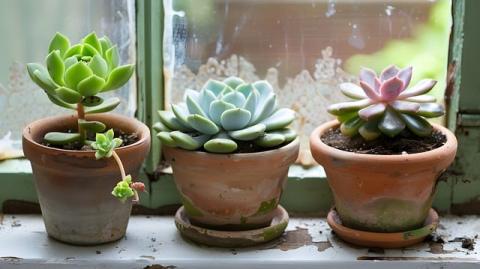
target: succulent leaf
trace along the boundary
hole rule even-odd
[[[394,137],[400,133],[405,128],[405,124],[396,112],[391,109],[387,109],[383,117],[380,121],[378,126],[382,133],[388,136],[393,137]]]
[[[366,140],[369,141],[377,139],[382,133],[381,132],[378,127],[378,121],[372,120],[370,121],[368,121],[364,124],[358,129],[359,134]]]
[[[63,78],[65,70],[65,66],[59,50],[54,50],[47,56],[46,61],[47,68],[51,78],[58,84],[60,85],[64,85],[64,80]]]
[[[261,147],[266,147],[266,148],[270,147],[274,147],[280,145],[285,142],[285,138],[283,135],[276,133],[266,133],[266,134],[258,138],[254,141],[256,145],[260,146]]]
[[[170,135],[170,132],[166,131],[162,131],[158,133],[157,136],[162,143],[163,145],[171,147],[175,147],[177,145],[175,141]]]
[[[93,74],[92,70],[83,62],[81,61],[74,64],[68,69],[66,70],[65,77],[65,82],[67,86],[71,89],[77,89],[78,83],[84,79],[92,75]]]
[[[216,100],[211,103],[209,111],[210,118],[218,125],[221,125],[221,117],[223,113],[227,110],[236,108],[235,107],[235,106],[229,103],[225,102],[221,100]]]
[[[344,122],[340,125],[340,130],[343,135],[348,136],[355,136],[358,132],[359,128],[363,125],[364,122],[360,117],[356,116]]]
[[[93,56],[89,64],[88,64],[90,68],[95,75],[100,77],[104,79],[107,77],[109,71],[107,62],[99,55],[94,55],[96,56]]]
[[[375,118],[381,115],[385,112],[386,106],[384,103],[376,103],[378,104],[373,104],[358,111],[358,116],[364,120],[367,121],[371,119]]]
[[[114,68],[110,73],[107,80],[102,92],[113,90],[118,88],[122,86],[126,83],[127,83],[130,78],[135,70],[134,65],[125,65]]]
[[[257,90],[252,87],[252,91],[247,96],[244,106],[242,107],[247,110],[252,114],[250,115],[255,115],[257,104],[259,98],[259,94]]]
[[[214,93],[215,96],[219,96],[222,91],[224,90],[227,85],[224,83],[223,82],[211,79],[210,78],[204,86],[203,89],[207,89]]]
[[[206,142],[203,146],[204,147],[206,151],[214,153],[229,153],[234,152],[237,148],[238,147],[237,143],[233,140],[229,139],[227,135],[223,134],[221,134]]]
[[[285,129],[281,129],[269,132],[269,134],[278,134],[282,135],[285,139],[285,142],[290,142],[294,140],[297,136],[297,134],[293,129],[287,128],[283,128]]]
[[[424,79],[419,82],[414,86],[402,92],[399,97],[402,98],[412,97],[415,96],[424,94],[431,90],[435,85],[436,81],[429,79]]]
[[[212,135],[213,135],[219,132],[220,130],[219,128],[214,122],[207,118],[197,114],[193,114],[188,116],[187,120],[190,126],[194,128],[196,130],[201,133]]]
[[[233,77],[229,77],[222,81],[226,84],[233,89],[236,89],[238,85],[244,84],[244,81],[241,79],[237,77],[231,76]]]
[[[83,45],[81,44],[77,44],[72,46],[64,53],[63,58],[65,59],[75,56],[75,57],[80,56],[81,56],[83,48]]]
[[[208,116],[197,102],[191,95],[187,95],[186,98],[186,103],[189,113],[193,114],[197,114],[202,116],[204,117],[208,117]]]
[[[88,77],[79,82],[77,88],[78,92],[83,96],[88,97],[93,96],[100,92],[100,91],[103,87],[105,85],[105,81],[104,79],[100,77],[95,75],[92,75]]]
[[[390,66],[383,70],[380,76],[381,83],[382,82],[384,82],[394,77],[399,73],[399,69],[395,66],[394,65],[390,65]]]
[[[425,119],[419,116],[406,114],[401,113],[400,115],[404,121],[409,130],[415,134],[416,135],[421,137],[425,137],[431,135],[433,128]]]
[[[265,134],[266,127],[265,125],[260,123],[252,126],[250,126],[244,129],[233,131],[228,132],[228,135],[234,139],[240,141],[250,141],[255,139]]]
[[[244,83],[236,87],[235,90],[243,94],[246,98],[254,91],[258,92],[253,86],[252,84],[248,84]]]
[[[376,90],[376,86],[375,88],[376,83],[375,81],[377,76],[375,72],[371,69],[367,68],[362,68],[359,75],[360,81],[365,83],[367,85],[372,89]]]
[[[295,112],[292,110],[287,108],[283,108],[276,111],[275,111],[271,116],[260,122],[266,126],[266,131],[268,131],[280,129],[285,127],[292,123],[295,118]]]
[[[160,121],[171,130],[177,130],[185,132],[191,130],[190,126],[186,126],[181,123],[179,119],[175,117],[174,113],[170,111],[160,111],[158,112]]]
[[[417,112],[420,107],[420,104],[406,101],[401,100],[398,100],[391,102],[390,105],[394,110],[401,112],[406,112],[413,113]]]
[[[157,122],[155,123],[154,123],[152,127],[155,131],[160,132],[168,132],[168,133],[172,131],[172,130],[167,127],[161,122]]]
[[[101,53],[102,51],[102,47],[95,32],[90,33],[90,34],[83,38],[83,43],[86,44],[87,44],[93,48],[98,52]]]
[[[118,49],[116,45],[115,45],[111,47],[105,52],[105,58],[108,64],[109,68],[109,70],[112,70],[118,66],[120,57]]]
[[[327,110],[330,114],[335,115],[342,115],[346,113],[351,112],[357,111],[368,106],[372,104],[372,101],[368,99],[362,99],[362,100],[350,102],[346,102],[334,104],[329,106]]]
[[[190,124],[188,121],[188,116],[190,115],[186,107],[183,102],[182,104],[178,105],[174,104],[171,105],[172,111],[174,114],[176,118],[180,123],[182,125],[188,129],[192,126]]]
[[[366,95],[364,91],[362,88],[355,84],[351,83],[342,83],[341,85],[340,83],[340,88],[343,94],[348,97],[355,99],[363,99],[368,98],[367,93]],[[374,96],[378,96],[376,94],[376,92]]]
[[[403,85],[405,85],[404,89],[406,89],[406,86],[409,85],[412,77],[413,68],[414,67],[410,66],[403,69],[398,72],[397,76],[401,81],[402,79]]]
[[[89,107],[85,108],[85,113],[88,114],[101,113],[108,112],[116,108],[120,103],[120,99],[116,97],[113,97],[106,100],[99,105],[97,106]]]
[[[243,107],[245,103],[246,99],[244,95],[241,93],[237,91],[233,91],[223,96],[222,100],[235,106],[236,107]]]
[[[49,48],[48,50],[50,54],[53,51],[57,50],[60,52],[60,56],[63,56],[65,53],[70,47],[70,43],[69,39],[65,36],[58,32],[54,35],[54,36],[50,42]]]
[[[416,115],[428,118],[433,118],[437,117],[442,116],[446,113],[444,108],[441,104],[435,103],[422,103],[419,108],[416,114]]]
[[[436,98],[433,96],[425,94],[426,95],[422,95],[410,97],[403,99],[403,100],[411,102],[420,103],[432,103],[436,102]]]
[[[274,112],[276,103],[276,97],[272,92],[269,96],[262,100],[262,94],[260,94],[260,99],[258,102],[258,104],[255,112],[255,116],[252,118],[251,123],[254,124],[258,123],[269,116]]]
[[[237,130],[242,129],[247,126],[251,118],[251,113],[247,110],[240,108],[234,108],[232,109],[226,110],[221,116],[221,124],[224,129],[228,131]]]
[[[95,142],[92,143],[91,146],[96,151],[95,155],[97,159],[105,158],[109,158],[113,155],[113,151],[120,146],[123,142],[122,140],[118,138],[114,138],[114,133],[113,129],[110,129],[104,133],[97,133]]]
[[[56,95],[63,101],[70,104],[75,104],[81,101],[82,100],[82,96],[78,92],[73,90],[66,87],[60,87],[55,90]]]
[[[172,131],[170,134],[171,138],[175,141],[175,144],[179,147],[183,149],[190,150],[196,150],[203,146],[203,144],[209,140],[211,136],[209,135],[192,136],[179,131]]]
[[[83,128],[92,132],[95,133],[103,132],[106,128],[106,125],[101,122],[97,121],[89,121],[81,119],[78,120],[78,125]]]
[[[77,141],[79,141],[81,137],[79,133],[71,133],[53,132],[49,132],[44,136],[44,140],[48,143],[54,145],[63,145]]]
[[[393,77],[383,82],[382,86],[380,88],[380,94],[383,101],[391,101],[396,99],[404,88],[403,82],[398,78],[397,77]]]

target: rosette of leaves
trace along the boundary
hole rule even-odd
[[[77,110],[78,118],[78,133],[65,133],[55,132],[46,134],[44,138],[46,142],[56,145],[61,145],[77,141],[86,144],[86,130],[95,133],[104,131],[106,127],[102,122],[85,120],[85,114],[91,114],[111,111],[119,105],[120,99],[116,97],[104,100],[99,94],[117,89],[124,85],[130,78],[134,71],[134,65],[129,64],[119,66],[119,52],[117,46],[112,44],[108,37],[98,38],[96,34],[93,32],[82,39],[80,43],[72,45],[67,37],[58,32],[51,40],[45,62],[45,66],[39,63],[30,63],[26,65],[30,77],[46,94],[54,104],[68,109]]]
[[[266,81],[259,81],[252,83],[247,83],[237,77],[230,77],[222,81],[209,80],[200,91],[186,90],[183,103],[171,105],[171,111],[159,111],[160,121],[153,127],[159,132],[157,136],[165,146],[177,147],[187,150],[204,150],[214,153],[231,153],[236,151],[239,143],[251,143],[266,149],[275,147],[290,142],[296,138],[296,132],[286,127],[295,119],[295,111],[285,108],[278,108],[276,96],[271,85]]]
[[[442,116],[444,112],[444,107],[436,102],[435,97],[426,94],[435,86],[436,81],[431,79],[423,79],[412,87],[408,88],[412,75],[412,67],[400,69],[392,65],[383,70],[379,77],[373,70],[362,68],[359,77],[360,81],[358,85],[351,83],[341,83],[340,88],[344,95],[356,100],[355,101],[333,104],[328,109],[329,113],[335,115],[341,123],[340,129],[343,134],[351,137],[359,134],[366,140],[374,140],[382,134],[392,137],[397,136],[406,128],[416,135],[422,137],[431,135],[433,128],[426,119]]]
[[[126,175],[123,164],[120,158],[114,150],[122,144],[122,140],[118,138],[114,138],[114,133],[113,129],[109,129],[106,133],[97,133],[95,142],[91,142],[91,147],[96,150],[95,155],[96,159],[109,158],[113,156],[119,168],[122,180],[117,183],[112,192],[112,195],[118,198],[120,201],[125,202],[129,197],[134,197],[133,201],[138,203],[138,191],[145,191],[145,185],[141,182],[133,182],[131,175]]]

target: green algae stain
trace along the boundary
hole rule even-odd
[[[187,215],[194,217],[202,217],[203,215],[203,214],[200,209],[199,209],[194,206],[192,201],[187,197],[182,194],[181,193],[181,197],[184,208]]]
[[[274,198],[268,201],[263,201],[257,211],[253,216],[258,216],[267,214],[277,208],[277,200],[278,199]]]
[[[271,227],[265,228],[265,229],[262,234],[263,238],[264,241],[266,242],[274,239],[282,235],[286,228],[288,224],[289,223],[285,221],[285,222],[277,224],[277,225]]]

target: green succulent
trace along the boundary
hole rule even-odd
[[[131,176],[129,175],[128,175],[121,181],[117,183],[112,192],[112,195],[119,199],[120,201],[124,202],[129,198],[134,196],[135,194],[134,189],[131,188],[132,180]]]
[[[120,99],[116,97],[105,100],[97,94],[117,89],[125,84],[130,78],[134,71],[134,65],[129,64],[119,66],[119,52],[117,46],[112,44],[108,37],[98,38],[96,34],[93,32],[82,39],[80,43],[72,45],[67,37],[57,32],[50,43],[45,62],[45,66],[39,63],[27,63],[27,70],[30,77],[46,94],[54,104],[68,109],[77,110],[78,116],[78,133],[64,133],[56,132],[46,134],[44,138],[46,142],[56,145],[61,145],[77,141],[86,144],[86,136],[85,131],[90,131],[95,133],[104,131],[106,127],[103,123],[96,121],[85,121],[85,114],[91,114],[111,111],[119,105]]]
[[[118,138],[114,138],[114,133],[113,129],[109,129],[108,131],[103,134],[104,133],[97,133],[96,136],[96,141],[90,144],[92,145],[90,145],[95,151],[96,149],[95,155],[96,159],[106,158],[110,158],[112,155],[115,148],[119,147],[123,142],[122,140]]]
[[[114,138],[114,133],[113,129],[109,129],[106,133],[96,133],[96,141],[91,143],[91,147],[96,150],[95,155],[96,159],[109,158],[113,156],[119,168],[122,178],[122,180],[117,183],[112,192],[112,195],[118,198],[123,202],[128,198],[133,196],[135,197],[134,201],[138,201],[138,191],[144,191],[146,186],[141,182],[133,182],[131,175],[126,175],[126,173],[122,162],[115,150],[117,148],[122,144],[122,140],[118,138]]]
[[[165,146],[176,147],[188,150],[198,150],[202,148],[209,152],[216,153],[231,153],[237,150],[239,142],[251,142],[263,148],[271,148],[290,142],[296,138],[296,132],[286,127],[295,119],[295,112],[290,109],[277,107],[276,96],[271,85],[266,81],[259,81],[252,83],[247,83],[237,77],[230,77],[222,81],[209,80],[200,91],[186,90],[183,103],[171,105],[171,111],[159,111],[160,121],[154,127],[158,132],[157,136]]]

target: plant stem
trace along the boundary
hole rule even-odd
[[[120,158],[116,152],[114,151],[113,150],[112,154],[120,170],[122,179],[123,180],[125,179],[126,175],[123,164]],[[132,201],[133,202],[135,203],[139,201],[139,197],[138,192],[134,189],[133,188],[134,196],[134,197]]]
[[[123,164],[121,161],[120,157],[118,155],[114,150],[112,156],[113,156],[120,170],[121,174],[122,180],[125,179],[126,175]]]
[[[83,120],[85,119],[85,113],[83,104],[80,102],[78,103],[77,104],[77,119],[80,120],[80,119]],[[78,124],[78,120],[77,122],[78,126],[78,131],[80,135],[81,138],[80,142],[83,144],[85,144],[86,136],[86,131]]]

